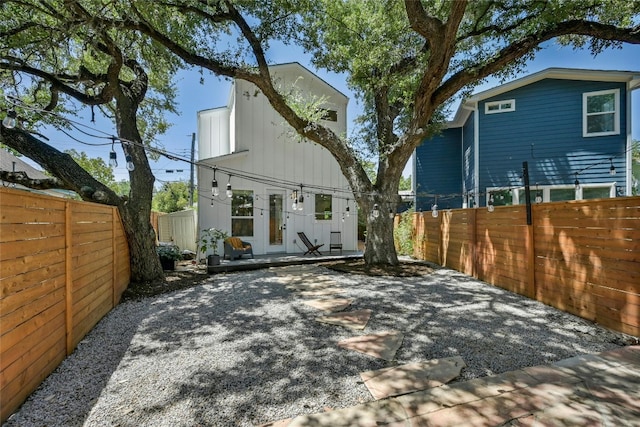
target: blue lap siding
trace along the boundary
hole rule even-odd
[[[627,116],[627,85],[623,82],[615,82],[545,78],[492,97],[479,100],[477,115],[473,112],[467,116],[464,122],[443,130],[441,134],[423,142],[416,150],[416,210],[430,210],[438,194],[438,208],[460,208],[463,204],[463,194],[471,194],[475,192],[477,174],[480,206],[485,206],[487,188],[509,189],[523,186],[522,169],[524,160],[528,163],[531,187],[572,186],[577,178],[581,184],[616,184],[618,194],[624,194],[626,182]],[[619,89],[619,135],[583,137],[583,95],[586,93]],[[515,101],[515,110],[489,114],[485,114],[485,104],[490,101]],[[611,165],[615,167],[616,175],[609,175]],[[479,135],[475,135],[475,116]],[[477,153],[478,164],[474,161]]]
[[[527,160],[529,167],[531,185],[573,185],[577,171],[580,183],[617,182],[621,185],[625,182],[626,118],[626,92],[624,83],[582,81],[546,79],[483,101],[479,103],[479,137],[480,189],[483,193],[487,187],[512,187],[522,186],[522,163]],[[583,137],[583,93],[610,89],[620,89],[620,135]],[[512,112],[485,114],[485,104],[490,101],[515,99],[516,110]],[[618,173],[613,177],[609,176],[610,157]]]
[[[416,211],[429,211],[435,202],[435,195],[438,195],[437,204],[439,209],[460,208],[462,204],[462,165],[460,153],[461,149],[462,128],[444,129],[441,134],[423,142],[416,150],[416,191],[417,195],[416,206]]]

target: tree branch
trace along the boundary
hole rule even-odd
[[[54,177],[45,179],[31,179],[25,171],[16,171],[16,172],[0,170],[0,180],[16,184],[22,185],[29,188],[42,190],[49,189],[60,189],[73,190],[62,181]]]
[[[563,35],[575,35],[590,36],[598,39],[625,42],[632,44],[640,44],[640,27],[626,28],[620,28],[612,25],[582,20],[572,20],[557,24],[555,27],[532,34],[505,47],[498,52],[490,62],[468,67],[456,73],[443,83],[433,94],[431,101],[434,105],[439,105],[454,95],[467,84],[484,78],[500,70],[513,61],[523,56],[544,42]]]
[[[119,206],[122,202],[118,195],[109,188],[95,179],[72,159],[70,155],[63,153],[34,137],[24,130],[18,129],[7,129],[3,125],[0,129],[0,142],[12,148],[33,160],[59,179],[58,187],[74,191],[87,201],[91,201],[115,206]]]

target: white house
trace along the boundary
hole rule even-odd
[[[304,232],[311,242],[325,245],[319,250],[329,252],[330,232],[341,231],[343,250],[357,250],[357,210],[351,190],[336,161],[328,150],[310,141],[302,140],[296,133],[271,106],[265,96],[251,83],[237,79],[232,86],[227,106],[198,112],[199,198],[198,221],[200,230],[215,227],[252,244],[254,254],[285,253],[299,253],[307,250],[296,233]],[[340,135],[346,134],[347,97],[297,62],[271,66],[271,71],[279,90],[309,101],[321,101],[317,106],[323,115],[321,123]],[[212,190],[214,178],[219,194],[214,196]],[[227,185],[231,185],[232,197],[227,196]]]

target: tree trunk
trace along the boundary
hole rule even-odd
[[[150,222],[150,209],[137,210],[129,202],[118,208],[122,218],[130,254],[131,280],[132,284],[141,283],[162,279],[164,275],[155,246],[156,239],[155,232]]]
[[[394,221],[389,215],[388,210],[380,209],[379,217],[375,218],[371,212],[361,212],[367,215],[367,232],[364,256],[365,263],[368,265],[395,265],[399,264],[394,242],[393,227]]]

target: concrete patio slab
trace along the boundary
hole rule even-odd
[[[307,300],[303,302],[303,303],[312,307],[318,309],[326,311],[339,311],[343,310],[352,304],[354,300],[349,298],[329,298],[327,299],[321,299]]]
[[[315,319],[320,322],[335,325],[361,330],[365,328],[370,318],[372,311],[367,309],[338,313],[319,317]]]
[[[395,354],[401,345],[404,336],[401,332],[392,330],[374,334],[353,337],[340,341],[337,345],[342,348],[359,352],[378,358],[391,361],[395,356]]]
[[[368,371],[360,373],[365,385],[375,399],[382,399],[388,397],[396,396],[431,388],[442,386],[460,375],[461,370],[466,366],[463,360],[460,356],[451,357],[390,367],[372,371]]]

